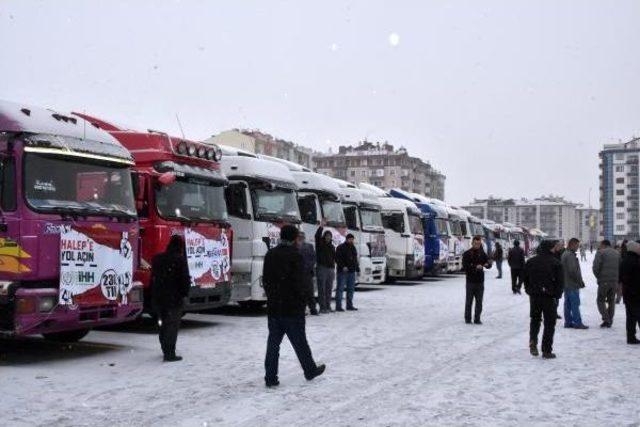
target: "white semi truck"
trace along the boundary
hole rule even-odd
[[[262,305],[267,301],[262,282],[263,261],[268,249],[278,244],[281,227],[286,224],[300,225],[301,219],[296,196],[297,187],[293,176],[287,167],[275,162],[259,158],[254,154],[231,147],[221,146],[222,152],[221,168],[229,180],[229,184],[225,191],[229,220],[233,230],[232,263],[232,293],[231,300],[241,305],[254,306]]]
[[[387,267],[387,276],[388,280],[419,278],[423,276],[425,256],[424,233],[423,225],[420,211],[413,202],[392,197],[382,189],[365,183],[360,183],[359,187],[376,195],[381,206],[382,221],[385,232]]]
[[[357,283],[376,284],[384,283],[386,277],[386,255],[385,231],[382,223],[381,208],[377,196],[370,192],[363,190],[348,182],[335,179],[340,187],[341,198],[348,232],[354,235],[359,256],[360,272]]]
[[[276,162],[288,168],[297,185],[297,199],[302,222],[301,227],[307,237],[308,242],[315,245],[314,236],[322,218],[327,221],[322,231],[331,231],[333,238],[333,243],[335,247],[344,242],[347,233],[347,229],[341,197],[341,188],[335,179],[325,175],[313,172],[307,168],[289,161],[268,156],[261,155],[260,158]]]

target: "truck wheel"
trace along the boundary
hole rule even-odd
[[[265,301],[239,301],[238,303],[240,307],[250,310],[257,310],[263,307],[266,303]]]
[[[42,335],[46,340],[54,342],[65,342],[69,343],[73,342],[77,342],[83,338],[89,333],[90,329],[79,329],[81,330],[65,331],[66,332],[46,333]]]

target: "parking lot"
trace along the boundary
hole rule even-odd
[[[557,361],[534,360],[528,353],[528,298],[511,294],[508,279],[496,280],[494,270],[487,273],[483,326],[467,325],[463,322],[464,276],[456,275],[388,285],[361,287],[355,297],[359,312],[336,313],[306,318],[309,340],[316,359],[327,364],[326,375],[307,383],[287,340],[282,345],[279,389],[266,390],[263,383],[263,361],[266,337],[266,316],[264,310],[248,311],[229,306],[212,314],[190,314],[185,317],[177,346],[185,361],[171,364],[162,362],[154,324],[148,318],[121,329],[93,331],[81,342],[73,345],[56,345],[37,338],[15,341],[1,341],[0,381],[4,425],[199,425],[404,425],[408,424],[485,425],[546,424],[550,425],[627,424],[638,422],[637,400],[640,395],[640,384],[636,377],[639,349],[625,345],[624,311],[621,305],[612,329],[601,331],[595,301],[595,284],[586,263],[582,263],[587,286],[583,294],[583,316],[592,329],[586,331],[564,330],[560,320],[556,336]]]

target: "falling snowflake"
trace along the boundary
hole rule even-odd
[[[390,45],[394,47],[398,45],[399,44],[400,38],[398,34],[394,32],[395,33],[391,33],[388,38],[389,42]]]
[[[338,50],[338,45],[336,43],[332,43],[330,48],[332,52],[333,50],[334,52]]]

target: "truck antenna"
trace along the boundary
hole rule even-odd
[[[180,120],[178,115],[176,112],[176,118],[179,128],[181,132],[183,140],[184,139],[186,139],[185,136]]]

